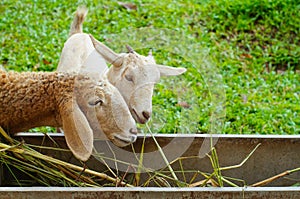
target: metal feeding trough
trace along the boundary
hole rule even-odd
[[[179,135],[169,134],[159,134],[154,137],[161,147],[169,162],[173,161],[172,168],[176,171],[199,171],[208,173],[212,173],[213,169],[210,160],[206,154],[209,152],[211,141],[213,142],[217,152],[220,167],[226,167],[236,165],[236,167],[222,171],[222,175],[228,177],[241,180],[233,181],[241,187],[231,187],[225,183],[223,188],[209,187],[178,188],[140,187],[131,188],[119,187],[93,188],[33,187],[21,188],[3,187],[12,177],[5,167],[2,167],[1,178],[0,198],[15,197],[23,197],[27,196],[41,198],[51,197],[48,192],[55,192],[56,196],[60,196],[66,198],[100,198],[189,198],[210,197],[233,198],[256,198],[260,197],[269,198],[300,198],[300,172],[295,172],[273,181],[266,185],[268,187],[250,187],[248,186],[289,170],[295,169],[300,167],[300,136],[241,135],[229,135],[183,134]],[[105,162],[113,169],[117,169],[121,172],[127,172],[129,177],[131,172],[128,165],[123,165],[114,161],[110,160],[110,158],[129,162],[133,164],[138,164],[138,160],[135,155],[141,151],[141,147],[144,142],[144,157],[143,162],[147,168],[162,169],[166,167],[164,160],[157,149],[157,145],[151,135],[139,136],[137,141],[133,146],[120,149],[104,140],[95,141],[95,150],[100,154],[108,158]],[[53,141],[42,134],[30,133],[21,133],[17,135],[17,139],[23,139],[27,143],[38,145],[53,146]],[[41,153],[75,164],[82,165],[68,152],[56,151],[43,149]],[[200,181],[205,178],[199,174],[195,179],[195,173],[191,172],[178,172],[177,177],[183,181]],[[102,171],[107,168],[99,158],[92,157],[87,163],[88,168],[98,171]],[[65,138],[60,134],[50,134],[51,138],[61,147],[66,148]],[[141,174],[141,182],[146,179],[147,174]],[[243,165],[238,165],[245,160],[249,156]],[[20,175],[19,176],[25,179],[29,177]],[[253,152],[254,147],[258,148]]]

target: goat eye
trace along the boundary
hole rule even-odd
[[[133,80],[132,76],[128,75],[125,75],[125,79],[128,81],[133,82]]]

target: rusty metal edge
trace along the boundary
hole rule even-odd
[[[54,197],[57,198],[107,198],[111,199],[118,198],[141,198],[145,199],[160,198],[221,198],[225,199],[238,198],[300,198],[300,187],[232,187],[216,188],[212,187],[206,188],[157,188],[149,187],[151,188],[137,187],[133,188],[111,187],[96,188],[64,187],[21,187],[17,188],[11,187],[0,187],[0,198],[38,198],[49,199]]]
[[[89,187],[16,187],[0,187],[0,193],[3,192],[53,192],[57,191],[62,192],[72,192],[76,191],[85,192],[138,192],[142,191],[153,192],[287,192],[285,191],[292,192],[300,192],[300,187],[192,187],[182,187],[184,188],[176,187],[99,187],[95,188]]]

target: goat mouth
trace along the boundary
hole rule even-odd
[[[141,124],[145,124],[147,121],[147,120],[140,118],[136,111],[134,110],[136,109],[131,109],[132,111],[131,110],[132,115],[136,121],[137,122]]]

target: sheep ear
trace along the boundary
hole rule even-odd
[[[163,76],[177,76],[182,74],[187,71],[186,70],[185,68],[177,68],[168,66],[160,65],[156,65],[158,68],[160,72],[160,75]]]
[[[71,102],[67,102],[67,103],[62,112],[62,123],[66,141],[68,146],[76,158],[83,161],[87,161],[91,155],[92,154],[93,142],[93,132],[85,116],[78,106],[77,103]]]
[[[120,67],[121,66],[123,62],[123,57],[116,53],[111,49],[99,41],[94,38],[90,33],[89,35],[94,46],[94,47],[99,54],[108,62],[112,64],[112,65],[116,67]]]

